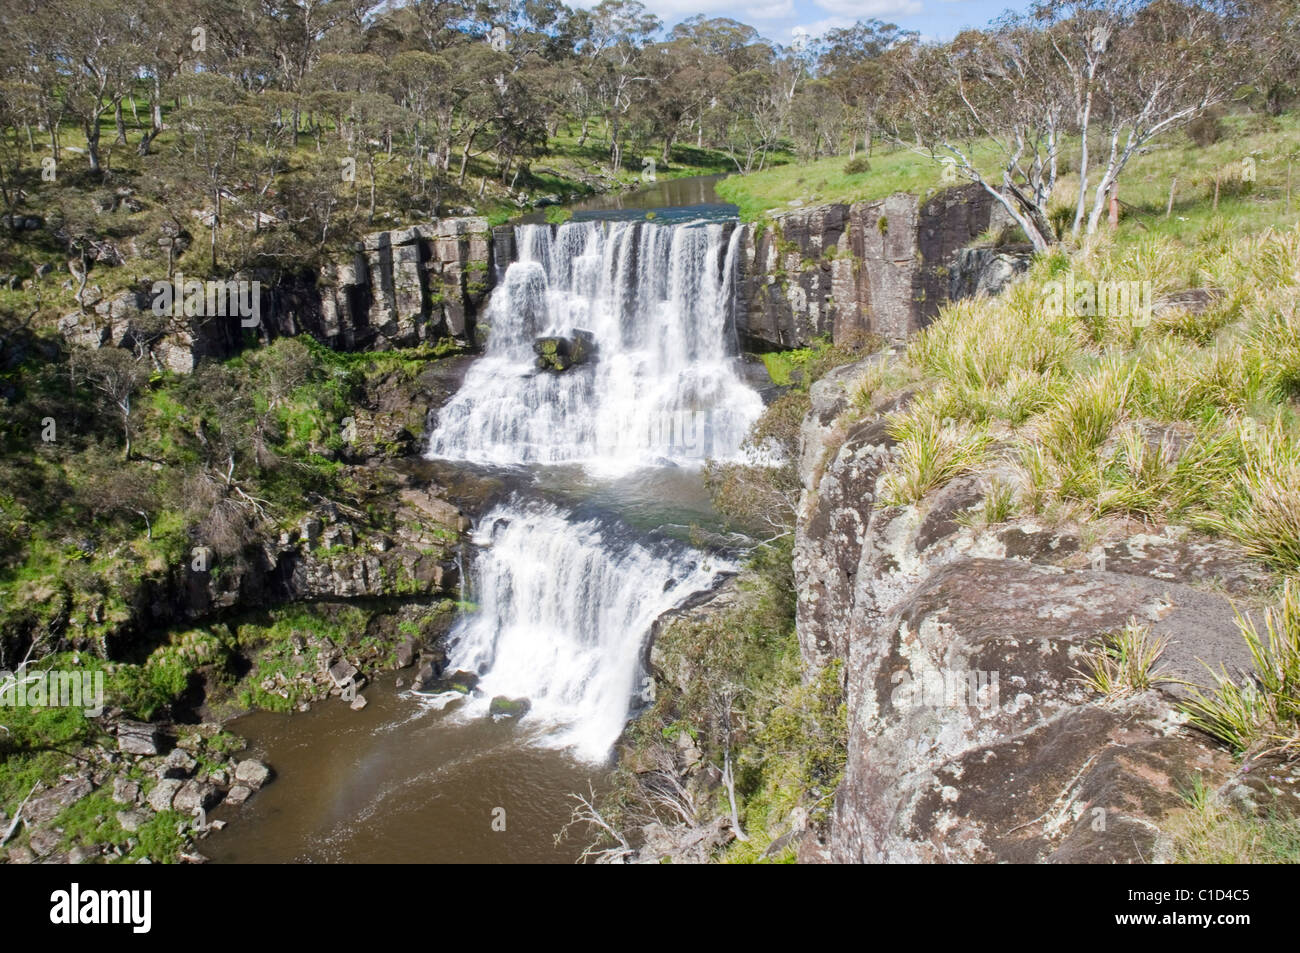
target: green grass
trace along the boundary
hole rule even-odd
[[[1260,814],[1250,814],[1235,806],[1226,804],[1207,787],[1202,776],[1198,775],[1183,797],[1186,807],[1174,815],[1165,826],[1173,841],[1173,862],[1188,864],[1300,864],[1300,826],[1295,817],[1276,811]]]
[[[1300,751],[1300,584],[1288,579],[1281,603],[1265,612],[1265,632],[1261,635],[1253,621],[1240,618],[1239,625],[1252,659],[1253,669],[1247,678],[1239,681],[1224,670],[1210,672],[1216,683],[1212,689],[1195,691],[1192,699],[1185,707],[1193,724],[1242,753],[1264,750],[1279,750],[1289,754]]]
[[[904,444],[886,480],[893,503],[914,502],[962,471],[991,465],[1015,470],[1016,511],[1064,522],[1126,516],[1183,523],[1235,539],[1258,558],[1282,570],[1300,569],[1300,423],[1292,406],[1293,368],[1300,368],[1300,333],[1290,333],[1300,295],[1300,228],[1284,225],[1250,234],[1215,218],[1195,242],[1148,234],[1126,242],[1106,239],[1081,252],[1039,257],[1027,275],[998,298],[953,302],[916,338],[886,380],[869,375],[851,413],[867,413],[874,402],[906,389],[918,394],[891,425]],[[1199,315],[1173,308],[1144,323],[1134,316],[1057,313],[1044,306],[1050,288],[1068,270],[1089,280],[1145,280],[1154,283],[1156,296],[1211,281],[1223,292]],[[1001,449],[986,459],[979,449],[986,443]]]
[[[788,211],[792,202],[809,205],[866,201],[885,197],[896,192],[911,192],[922,196],[947,187],[943,164],[905,149],[890,148],[878,150],[871,158],[871,171],[855,174],[845,172],[847,157],[837,156],[808,162],[779,165],[745,175],[730,176],[717,184],[719,196],[739,207],[742,220],[757,221],[774,212]],[[981,170],[992,172],[996,158],[991,145],[976,146],[974,156]]]
[[[1170,679],[1160,673],[1159,662],[1168,645],[1168,637],[1153,637],[1149,626],[1130,619],[1123,629],[1105,637],[1086,654],[1083,667],[1079,672],[1080,680],[1095,691],[1105,696],[1107,701],[1115,701],[1147,690]]]
[[[1183,241],[1195,241],[1215,217],[1230,219],[1242,234],[1277,223],[1277,213],[1270,205],[1285,200],[1288,161],[1293,162],[1293,208],[1300,205],[1300,114],[1290,113],[1277,118],[1251,114],[1233,115],[1223,118],[1224,135],[1218,142],[1201,147],[1180,133],[1158,140],[1131,161],[1121,178],[1122,234],[1157,235]],[[869,201],[905,190],[922,196],[945,187],[942,163],[908,149],[889,147],[875,151],[870,171],[855,175],[846,174],[847,156],[837,156],[806,163],[791,163],[720,181],[718,194],[739,206],[742,219],[757,222],[769,213],[788,210],[792,201],[807,205]],[[1072,210],[1079,176],[1067,172],[1060,177],[1050,207]],[[975,143],[970,154],[983,174],[996,172],[999,158],[990,143]],[[1253,157],[1254,183],[1241,182],[1244,158]],[[1164,216],[1175,175],[1178,179],[1172,214]],[[1216,173],[1221,181],[1218,211],[1212,207]],[[1067,141],[1065,156],[1071,156],[1075,143]]]

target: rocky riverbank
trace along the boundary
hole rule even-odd
[[[417,450],[426,415],[454,390],[464,360],[451,356],[414,371],[403,365],[362,374],[363,389],[341,427],[334,480],[348,488],[346,504],[323,497],[290,526],[266,520],[259,534],[233,557],[214,564],[201,558],[144,572],[120,595],[125,611],[107,611],[97,586],[33,592],[29,611],[57,629],[42,640],[41,667],[87,671],[103,678],[105,702],[102,712],[0,709],[20,739],[26,719],[65,718],[77,722],[60,749],[9,764],[19,772],[2,780],[22,806],[0,820],[0,861],[14,863],[203,862],[202,840],[226,824],[206,815],[220,804],[238,807],[274,778],[273,768],[241,754],[245,743],[221,726],[250,707],[303,711],[318,703],[365,707],[367,682],[380,672],[409,667],[418,679],[443,669],[439,641],[450,625],[460,590],[457,549],[469,519],[426,477],[401,463]],[[76,619],[98,622],[93,640],[79,634]],[[22,651],[17,630],[10,633],[11,653]]]

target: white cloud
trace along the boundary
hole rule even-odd
[[[813,0],[817,6],[837,16],[849,18],[850,22],[865,18],[900,15],[915,15],[922,11],[922,3],[918,0]]]
[[[794,13],[794,0],[770,0],[770,2],[760,3],[756,6],[746,9],[745,14],[749,17],[760,20],[768,20],[783,19],[790,16]]]
[[[796,35],[802,34],[812,37],[818,37],[830,30],[848,27],[853,25],[853,20],[841,17],[830,17],[810,23],[801,24],[791,28],[788,32],[792,41]]]

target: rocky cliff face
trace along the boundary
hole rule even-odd
[[[472,342],[477,318],[493,282],[493,239],[485,218],[452,218],[406,228],[372,233],[359,242],[351,256],[324,269],[318,280],[311,276],[289,277],[254,273],[234,275],[234,280],[260,281],[259,320],[255,327],[244,328],[238,315],[154,315],[151,283],[143,289],[96,301],[85,314],[73,311],[59,320],[59,329],[71,345],[81,347],[140,347],[148,350],[159,367],[178,373],[190,373],[202,358],[222,358],[235,353],[245,332],[269,338],[307,334],[338,350],[378,350],[415,346],[448,338]]]
[[[828,205],[790,211],[778,216],[770,227],[745,226],[743,274],[739,289],[736,324],[745,347],[756,350],[807,346],[816,337],[829,335],[834,342],[855,345],[868,333],[899,342],[928,322],[945,300],[983,290],[993,294],[1029,260],[1021,253],[1007,275],[1010,254],[994,259],[959,259],[960,252],[986,230],[1003,228],[1010,218],[983,188],[973,185],[947,190],[925,200],[903,192],[872,202]],[[964,265],[962,280],[954,284],[950,272],[959,264]]]
[[[878,482],[894,451],[884,415],[909,399],[904,393],[864,414],[845,412],[847,383],[867,368],[865,364],[843,369],[813,387],[813,411],[804,427],[803,482],[794,563],[798,587],[798,631],[804,660],[815,669],[836,658],[844,661],[850,730],[847,767],[829,830],[803,840],[803,859],[849,862],[1141,862],[1156,859],[1164,848],[1160,825],[1198,773],[1216,785],[1232,775],[1226,751],[1183,726],[1175,703],[1186,689],[1174,682],[1106,704],[1077,678],[1084,652],[1134,619],[1171,640],[1163,661],[1166,675],[1198,683],[1207,681],[1201,662],[1237,673],[1249,662],[1233,613],[1269,588],[1267,578],[1231,548],[1173,528],[1149,529],[1086,543],[1075,530],[1048,528],[1025,518],[982,528],[958,517],[978,505],[989,490],[977,477],[959,478],[913,507],[887,507],[877,501]]]
[[[473,336],[475,320],[493,282],[493,238],[485,218],[456,218],[365,236],[352,260],[338,263],[332,275],[326,275],[322,291],[320,332],[333,345],[350,350],[413,346],[447,337],[468,341]]]

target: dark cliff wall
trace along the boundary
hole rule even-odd
[[[494,280],[492,233],[485,218],[451,218],[401,229],[376,232],[363,237],[349,257],[323,269],[320,275],[306,274],[288,277],[254,273],[234,275],[234,280],[260,281],[259,326],[246,330],[235,315],[154,316],[149,288],[98,302],[84,314],[73,312],[60,319],[59,328],[72,345],[87,347],[132,346],[143,341],[161,365],[177,373],[190,373],[201,358],[230,356],[237,350],[245,332],[271,338],[307,334],[338,350],[378,350],[415,346],[449,337],[464,341],[473,341],[476,322]]]
[[[982,187],[971,185],[946,190],[924,201],[906,192],[869,202],[820,206],[786,212],[765,228],[747,224],[736,320],[743,344],[754,350],[808,346],[814,338],[829,335],[835,343],[853,344],[869,333],[899,342],[926,324],[952,294],[951,271],[964,248],[985,231],[1002,227],[1010,220],[1003,209]],[[979,275],[965,283],[979,284]]]

